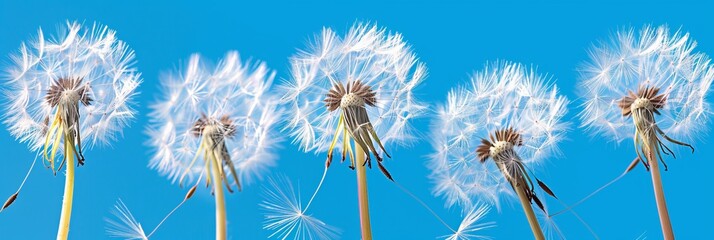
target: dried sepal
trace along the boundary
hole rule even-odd
[[[538,179],[536,177],[537,182],[541,189],[547,193],[548,194],[557,199],[557,198],[551,189],[544,183]]]
[[[624,116],[631,116],[635,126],[634,143],[638,157],[649,172],[649,165],[646,160],[654,161],[659,160],[662,164],[666,172],[668,167],[661,154],[670,155],[676,159],[675,153],[669,147],[665,145],[661,138],[678,145],[690,147],[693,153],[694,147],[689,144],[670,138],[658,125],[655,116],[660,114],[659,110],[664,107],[667,98],[665,94],[659,94],[660,89],[656,87],[640,86],[636,94],[631,91],[617,103],[621,109]],[[647,151],[652,151],[654,156],[649,157]]]
[[[492,142],[503,141],[511,143],[514,146],[522,146],[523,142],[522,136],[514,129],[511,127],[509,128],[505,128],[500,130],[496,130],[495,133],[490,135],[490,138]]]
[[[378,150],[375,146],[375,141],[379,148],[387,157],[391,158],[381,142],[369,118],[365,105],[374,107],[376,103],[376,93],[372,90],[370,86],[363,84],[360,80],[350,81],[345,85],[339,82],[333,82],[333,86],[326,95],[324,101],[328,111],[334,111],[341,108],[340,117],[337,124],[332,142],[329,147],[327,153],[326,168],[331,165],[334,149],[340,133],[344,132],[343,137],[342,161],[345,161],[345,151],[350,150],[349,141],[351,140],[365,152],[366,156],[364,162],[356,164],[368,165],[371,169],[371,154],[377,159],[378,167],[388,179],[393,180],[391,175],[384,166],[382,162],[383,158],[379,155]],[[349,167],[354,169],[354,162]]]
[[[507,179],[514,191],[523,191],[530,203],[535,203],[541,210],[545,211],[542,203],[535,193],[535,187],[528,170],[518,155],[513,148],[517,146],[522,146],[523,142],[522,135],[515,129],[510,127],[497,130],[488,136],[490,140],[482,139],[481,144],[477,147],[476,152],[480,162],[485,162],[488,158],[492,158],[499,167],[505,178]],[[552,190],[544,183],[535,177],[538,186],[549,195],[557,199]]]
[[[530,199],[534,202],[535,202],[538,207],[544,212],[546,212],[546,211],[543,204],[537,196],[533,193],[530,194]]]
[[[489,140],[485,139],[481,139],[481,143],[477,148],[476,150],[477,156],[480,162],[483,163],[490,157],[490,149],[493,145]]]

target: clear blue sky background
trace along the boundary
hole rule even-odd
[[[324,26],[332,27],[342,33],[356,21],[371,21],[403,35],[429,69],[429,76],[418,93],[422,100],[432,104],[443,102],[449,89],[467,81],[470,73],[481,68],[486,61],[502,59],[537,65],[540,71],[552,74],[565,95],[574,100],[578,65],[587,59],[586,50],[596,40],[603,39],[619,27],[667,24],[685,29],[699,43],[698,50],[714,55],[714,22],[711,18],[712,5],[687,1],[665,2],[660,1],[577,3],[535,1],[498,3],[465,3],[453,1],[310,1],[302,3],[266,1],[198,2],[108,1],[48,2],[3,0],[0,4],[0,53],[4,69],[9,62],[7,55],[36,34],[38,27],[54,34],[55,26],[68,20],[98,21],[118,31],[118,37],[134,48],[145,82],[139,89],[140,116],[110,148],[96,148],[86,153],[87,163],[78,170],[70,239],[105,239],[105,219],[116,200],[121,197],[145,227],[151,229],[175,203],[183,198],[185,191],[147,167],[150,151],[145,145],[146,104],[154,100],[161,72],[173,69],[195,51],[216,60],[229,50],[237,50],[245,57],[263,60],[283,78],[288,78],[288,58]],[[671,216],[678,239],[713,239],[714,195],[710,183],[713,163],[712,136],[703,133],[694,155],[681,151],[679,160],[667,159],[671,170],[662,174]],[[566,202],[573,203],[623,171],[634,155],[631,143],[620,145],[585,134],[575,127],[561,146],[564,156],[550,160],[541,169],[541,177]],[[639,166],[628,177],[576,209],[603,239],[633,239],[645,232],[649,239],[661,239],[659,226],[649,174]],[[50,239],[55,238],[64,179],[39,166],[34,172],[17,202],[0,215],[0,239]],[[369,171],[374,236],[378,239],[430,239],[449,233],[428,212],[386,180],[378,170]],[[354,174],[346,166],[337,164],[330,170],[326,184],[311,209],[314,215],[341,229],[343,239],[360,239]],[[425,164],[431,149],[427,138],[412,147],[392,149],[393,159],[386,163],[396,179],[424,200],[456,228],[461,220],[459,209],[444,209],[442,199],[431,196],[432,184],[427,177],[430,171]],[[201,190],[156,233],[155,239],[212,239],[214,232],[213,200],[207,190]],[[228,196],[229,239],[265,239],[269,233],[261,229],[263,217],[259,207],[261,187],[259,182]],[[279,152],[278,166],[269,174],[285,174],[300,184],[304,195],[316,185],[322,170],[324,156],[298,152],[296,146],[284,141]],[[0,197],[8,196],[15,191],[34,155],[10,136],[4,125],[0,135]],[[483,233],[500,239],[527,239],[532,236],[518,204],[509,204],[499,213],[494,211],[487,217],[499,226]],[[571,214],[555,218],[570,239],[591,239],[586,230]],[[578,104],[572,104],[568,119],[577,124]],[[417,128],[427,133],[429,118],[416,122]],[[556,202],[549,200],[551,208],[560,209]]]

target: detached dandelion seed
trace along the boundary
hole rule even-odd
[[[567,126],[561,119],[566,114],[567,99],[558,94],[557,87],[548,83],[547,78],[519,64],[506,62],[495,62],[473,76],[469,85],[452,90],[449,94],[446,104],[437,109],[437,118],[433,123],[433,144],[435,151],[430,162],[433,178],[436,183],[435,193],[446,197],[447,205],[458,205],[465,209],[472,209],[476,201],[483,200],[498,206],[502,194],[517,195],[527,216],[535,237],[540,240],[544,237],[530,204],[535,203],[541,210],[545,211],[543,203],[535,192],[537,186],[549,195],[556,196],[540,179],[535,177],[532,168],[548,156],[557,152],[557,144],[562,138]],[[493,164],[485,163],[489,159],[493,160]]]
[[[183,200],[168,213],[154,228],[149,234],[146,234],[138,221],[133,216],[123,202],[119,199],[112,212],[113,215],[121,221],[118,222],[113,219],[106,219],[107,224],[108,222],[107,232],[110,236],[120,238],[131,240],[134,239],[139,239],[148,240],[174,212],[176,212],[186,201],[192,197],[199,183],[197,182],[193,187],[188,190]]]
[[[454,240],[489,239],[493,239],[489,237],[479,233],[486,229],[492,228],[497,225],[493,222],[483,222],[483,219],[490,210],[491,208],[489,205],[478,202],[474,206],[465,216],[462,221],[457,230],[451,234],[443,237],[446,240]]]
[[[226,215],[223,188],[232,192],[251,182],[253,178],[261,178],[261,174],[269,167],[274,165],[275,157],[273,151],[280,138],[273,133],[276,121],[280,120],[281,111],[277,106],[279,101],[267,92],[271,85],[275,74],[267,68],[264,63],[245,63],[241,61],[237,52],[230,52],[214,67],[210,67],[197,53],[191,57],[184,71],[170,74],[162,78],[163,92],[158,102],[153,105],[148,133],[151,139],[149,143],[156,151],[150,165],[161,173],[181,185],[188,180],[200,181],[201,176],[205,176],[206,186],[212,185],[216,203],[216,239],[226,239]]]
[[[696,42],[689,39],[689,34],[679,31],[672,33],[666,26],[654,27],[645,26],[638,34],[633,29],[618,31],[609,42],[596,45],[590,52],[591,59],[582,70],[581,97],[585,99],[584,108],[580,115],[583,126],[618,142],[632,137],[635,145],[635,155],[651,174],[664,239],[675,239],[668,213],[660,177],[659,164],[667,171],[668,167],[662,155],[670,155],[676,157],[672,147],[677,145],[695,150],[688,140],[701,136],[695,135],[702,132],[707,128],[705,124],[711,111],[705,98],[714,77],[714,71],[709,58],[704,54],[694,52]]]
[[[98,144],[109,144],[135,114],[130,104],[136,89],[141,82],[140,75],[133,66],[134,60],[134,53],[125,43],[117,39],[113,30],[99,24],[94,24],[88,28],[76,22],[67,22],[56,36],[46,39],[39,29],[37,39],[21,44],[19,53],[11,55],[13,63],[9,69],[6,81],[8,101],[6,108],[5,121],[12,135],[22,142],[27,142],[32,151],[39,151],[45,165],[55,174],[66,166],[66,176],[64,196],[57,239],[66,239],[68,235],[73,195],[75,166],[85,165],[84,150]],[[13,201],[19,192],[13,195]]]
[[[107,232],[113,237],[115,237],[130,240],[149,240],[143,229],[141,225],[134,217],[125,204],[119,199],[112,212],[115,217],[119,219],[119,221],[108,219],[109,226],[107,228]]]
[[[406,143],[413,138],[410,124],[412,119],[421,115],[425,107],[416,101],[412,92],[424,78],[426,74],[425,68],[398,33],[389,33],[384,29],[370,24],[355,24],[344,37],[339,37],[329,27],[324,30],[310,49],[302,51],[291,59],[292,70],[290,79],[282,86],[285,91],[283,102],[290,106],[286,129],[304,151],[327,152],[326,169],[332,162],[334,148],[341,146],[341,162],[349,157],[350,163],[349,167],[357,171],[362,239],[372,239],[369,217],[365,167],[372,167],[372,155],[376,160],[376,165],[388,179],[393,180],[383,161],[384,157],[390,157],[384,144],[395,143]]]
[[[292,183],[285,177],[277,177],[268,180],[268,186],[264,188],[265,200],[259,205],[265,212],[266,221],[264,223],[263,228],[274,232],[268,238],[293,239],[297,240],[314,239],[337,239],[339,236],[339,230],[306,213],[307,209],[312,202],[313,198],[310,198],[307,205],[303,207],[299,193],[299,189],[294,188]]]

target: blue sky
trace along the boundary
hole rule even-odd
[[[449,1],[308,1],[303,3],[266,1],[201,2],[87,1],[68,2],[0,1],[0,62],[4,69],[9,63],[8,54],[16,50],[21,42],[35,36],[39,26],[49,33],[67,20],[98,21],[116,30],[119,38],[127,42],[136,52],[137,66],[145,78],[137,101],[140,115],[124,132],[124,137],[110,146],[86,151],[87,164],[78,169],[70,239],[105,239],[105,219],[117,199],[121,197],[146,228],[151,229],[184,195],[185,191],[147,167],[151,151],[145,146],[146,104],[155,100],[160,73],[174,69],[196,51],[211,59],[218,59],[230,50],[238,50],[242,56],[264,61],[277,72],[278,79],[288,78],[288,58],[326,25],[343,33],[356,21],[370,21],[402,34],[429,70],[429,76],[417,93],[422,100],[431,104],[443,102],[449,89],[467,81],[469,74],[482,68],[487,61],[502,59],[531,64],[552,75],[564,94],[574,101],[567,119],[577,126],[578,101],[576,97],[577,67],[587,59],[586,49],[620,27],[665,24],[688,31],[697,42],[699,51],[714,54],[714,25],[709,17],[712,7],[710,3],[653,1],[580,3],[533,1],[527,2],[485,3]],[[548,160],[538,174],[566,203],[573,203],[620,173],[634,156],[632,144],[619,144],[593,137],[574,127],[561,145],[562,156]],[[712,136],[702,133],[694,155],[681,150],[677,160],[668,159],[669,171],[662,174],[674,231],[679,239],[714,239],[710,218],[714,213],[714,194],[707,184],[713,166]],[[575,209],[603,239],[633,239],[644,233],[650,239],[661,239],[659,226],[649,174],[639,167],[624,179]],[[5,239],[52,239],[56,233],[64,179],[38,166],[29,179],[17,202],[0,215],[0,238]],[[450,233],[416,202],[383,177],[378,170],[368,172],[373,231],[376,239],[431,239]],[[432,196],[426,163],[431,149],[428,138],[429,117],[418,120],[415,125],[426,137],[412,146],[391,149],[393,158],[386,163],[395,178],[421,198],[455,228],[461,220],[460,209],[444,207],[443,199]],[[345,165],[333,164],[322,190],[311,207],[311,214],[341,229],[343,239],[360,239],[354,174]],[[213,200],[207,190],[202,190],[174,215],[156,235],[154,239],[212,239],[214,232]],[[258,206],[261,200],[261,181],[227,197],[229,239],[265,239],[269,233],[261,229],[263,215]],[[301,152],[286,140],[280,147],[278,165],[265,175],[285,174],[302,187],[304,196],[316,185],[322,172],[324,156]],[[16,142],[7,131],[0,131],[0,147],[3,159],[0,169],[0,196],[8,196],[14,192],[34,156],[23,144]],[[515,202],[489,214],[487,220],[497,221],[498,227],[483,233],[499,239],[528,239],[531,234],[521,208]],[[566,214],[554,219],[570,239],[590,239],[588,232],[572,215]],[[548,201],[551,208],[560,209],[556,201]]]

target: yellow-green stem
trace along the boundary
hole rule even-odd
[[[221,156],[214,152],[214,155],[210,157],[207,157],[212,169],[211,171],[212,177],[212,182],[214,189],[214,195],[216,207],[216,240],[225,240],[227,235],[226,220],[225,198],[222,184],[222,177],[219,169],[220,167],[218,159],[215,158],[215,156]]]
[[[665,240],[673,240],[674,238],[673,230],[668,212],[661,179],[660,172],[658,164],[658,160],[653,149],[648,146],[647,149],[647,157],[651,168],[650,170],[656,201],[659,216],[662,230],[663,236]]]
[[[358,193],[358,197],[360,218],[360,222],[362,237],[363,240],[372,240],[371,226],[370,222],[368,196],[367,183],[366,168],[363,164],[365,160],[365,153],[359,144],[355,144],[356,161],[355,161],[357,177]]]
[[[64,157],[65,157],[67,167],[63,201],[59,226],[57,237],[57,240],[66,240],[68,237],[70,222],[72,208],[73,196],[74,185],[75,165],[74,152],[72,149],[74,146],[74,139],[69,136],[65,135]]]

